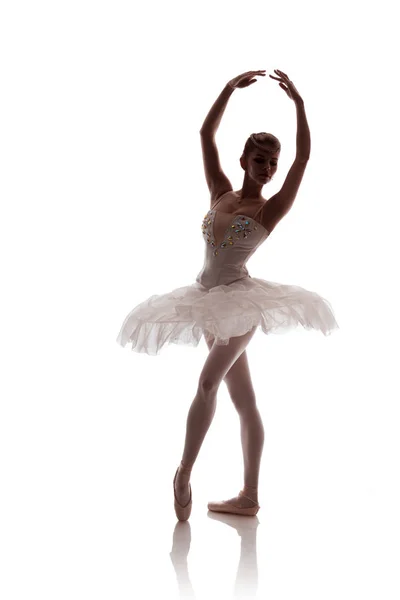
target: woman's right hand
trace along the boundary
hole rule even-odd
[[[265,70],[260,70],[258,71],[251,71],[243,73],[232,79],[227,84],[234,89],[247,87],[258,80],[254,76],[265,76]]]

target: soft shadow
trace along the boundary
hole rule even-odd
[[[172,549],[170,553],[170,558],[174,568],[178,585],[179,594],[179,598],[184,599],[191,599],[196,598],[190,579],[188,569],[187,560],[191,542],[191,530],[189,521],[178,521],[173,532],[173,542]]]
[[[219,513],[212,511],[208,511],[207,516],[211,519],[234,528],[237,532],[241,542],[240,555],[234,587],[234,593],[233,598],[241,599],[256,598],[258,587],[258,574],[257,547],[256,543],[257,529],[260,524],[260,522],[257,516],[247,516],[235,515],[227,513]]]
[[[219,513],[212,511],[208,511],[207,516],[211,519],[234,528],[240,538],[240,555],[234,587],[233,598],[240,600],[256,597],[258,588],[258,571],[256,541],[256,532],[260,523],[257,516],[242,516],[225,513]],[[175,572],[178,585],[180,599],[191,599],[196,598],[190,579],[188,569],[188,555],[191,543],[191,530],[189,521],[182,522],[178,521],[174,529],[172,550],[170,556]],[[220,552],[223,553],[223,547]]]

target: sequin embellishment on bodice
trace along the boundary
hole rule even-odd
[[[221,243],[215,239],[214,224],[216,215],[219,211],[213,208],[206,213],[202,223],[202,234],[206,243],[204,265],[196,279],[198,283],[209,289],[218,285],[226,285],[250,276],[246,267],[247,261],[269,235],[266,228],[254,219],[242,214],[234,215],[225,230]]]
[[[213,255],[217,256],[219,249],[222,249],[234,244],[236,239],[244,239],[253,231],[257,231],[257,223],[252,219],[244,215],[236,215],[232,222],[225,231],[223,240],[219,246],[217,247],[216,241],[214,235],[213,226],[216,213],[215,209],[210,209],[203,219],[202,228],[203,235],[206,243],[211,245],[214,249]],[[254,225],[252,229],[250,226],[250,221],[253,221]],[[227,235],[230,231],[231,235]]]

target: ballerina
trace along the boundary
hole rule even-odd
[[[223,379],[240,418],[244,471],[244,486],[237,496],[229,500],[208,503],[209,510],[254,516],[259,511],[258,494],[259,474],[264,438],[264,430],[251,380],[246,350],[258,327],[265,334],[288,331],[300,325],[307,329],[319,330],[326,336],[338,327],[332,308],[327,300],[316,293],[298,286],[278,283],[250,276],[246,266],[248,259],[269,236],[293,205],[310,156],[310,134],[303,101],[294,84],[284,72],[275,69],[276,76],[271,75],[295,104],[297,116],[296,156],[281,189],[267,200],[261,196],[262,187],[272,179],[278,168],[281,146],[277,137],[265,132],[251,135],[246,142],[240,161],[244,174],[242,189],[235,192],[220,165],[215,135],[229,99],[235,89],[247,87],[257,81],[256,76],[265,76],[265,70],[245,72],[229,81],[207,115],[200,132],[206,180],[210,193],[210,209],[202,221],[202,232],[205,243],[205,262],[194,283],[160,295],[152,296],[134,308],[124,320],[116,341],[123,346],[130,342],[134,351],[157,355],[166,344],[174,343],[197,346],[203,334],[210,351],[200,375],[196,394],[188,413],[184,451],[173,481],[175,512],[179,520],[187,520],[191,514],[192,496],[190,481],[192,469],[215,413],[217,392]]]

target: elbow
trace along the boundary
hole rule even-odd
[[[298,155],[296,156],[296,160],[301,163],[307,163],[310,157],[309,153],[308,155]]]
[[[215,131],[214,131],[210,128],[204,127],[199,131],[200,135],[206,135],[204,136],[214,137],[215,135]]]

